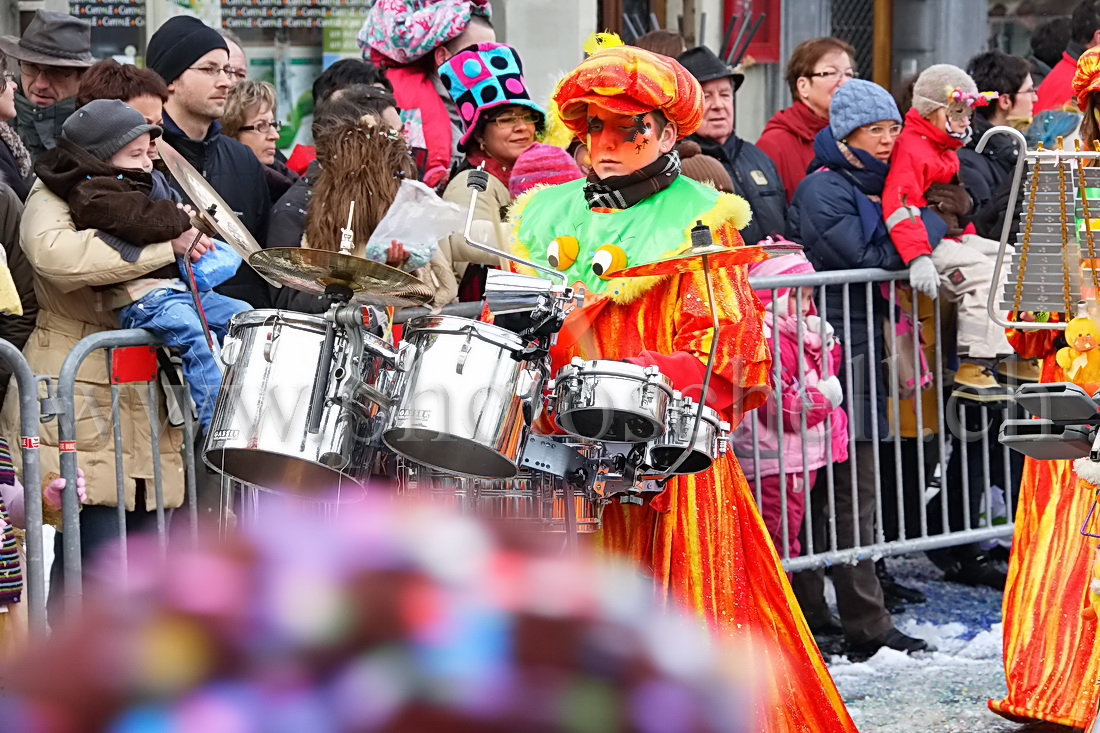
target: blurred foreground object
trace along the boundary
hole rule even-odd
[[[161,567],[153,540],[131,542],[129,586],[92,589],[82,618],[3,672],[0,716],[5,730],[45,732],[106,731],[113,733],[420,731],[753,731],[753,679],[762,680],[749,652],[714,643],[698,621],[661,613],[652,602],[652,583],[623,567],[557,555],[531,545],[533,540],[497,535],[472,520],[420,506],[394,508],[366,501],[329,520],[303,520],[302,503],[271,497],[264,521],[223,543],[210,539],[200,549],[175,552]]]

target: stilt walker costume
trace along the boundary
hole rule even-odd
[[[716,241],[729,246],[744,246],[737,231],[751,216],[744,200],[682,177],[674,141],[693,132],[701,123],[702,95],[700,85],[674,60],[627,46],[604,46],[563,79],[553,96],[565,125],[588,144],[594,168],[588,179],[535,190],[520,198],[512,209],[513,254],[554,267],[587,288],[587,304],[569,315],[551,355],[556,369],[576,356],[658,366],[684,394],[698,398],[712,339],[719,341],[707,403],[734,424],[745,411],[761,406],[769,396],[770,357],[763,335],[762,306],[749,286],[743,266],[713,273],[719,332],[713,332],[703,273],[624,279],[608,275],[626,266],[649,262],[686,248],[697,220],[711,227]],[[743,660],[765,684],[755,703],[759,731],[828,733],[855,729],[806,626],[743,475],[731,453],[724,454],[707,472],[674,478],[644,506],[608,505],[597,541],[601,551],[627,557],[653,576],[659,594],[671,605],[696,612],[718,634],[745,649]]]
[[[1079,478],[1070,460],[1038,460],[1025,458],[1015,519],[1015,527],[1003,603],[1004,634],[1003,651],[1008,694],[1002,699],[988,702],[991,709],[1012,720],[1038,719],[1082,729],[1093,719],[1100,694],[1100,628],[1089,597],[1098,542],[1080,533],[1095,495],[1095,486]],[[1072,381],[1084,385],[1091,395],[1097,388],[1097,377],[1084,358],[1084,368],[1076,362],[1078,337],[1096,338],[1090,319],[1080,318],[1068,323],[1061,355],[1051,330],[1008,330],[1008,339],[1020,357],[1042,359],[1041,383]],[[1090,49],[1081,55],[1073,82],[1081,110],[1088,108],[1090,95],[1100,88],[1100,49]],[[1083,138],[1081,147],[1088,149],[1094,142]]]

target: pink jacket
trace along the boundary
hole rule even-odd
[[[833,407],[815,385],[827,375],[835,375],[841,358],[840,344],[833,336],[832,326],[825,324],[825,349],[821,339],[821,322],[812,303],[808,317],[786,315],[788,298],[795,297],[790,288],[776,290],[778,304],[772,304],[772,290],[758,290],[757,294],[766,308],[764,334],[770,347],[777,341],[773,336],[773,305],[779,305],[778,338],[783,410],[783,472],[788,474],[823,468],[829,460],[839,463],[847,460],[847,417],[842,407]],[[746,414],[745,419],[732,435],[732,445],[746,477],[751,478],[779,475],[779,429],[774,394],[765,405]],[[750,277],[814,271],[802,255],[790,255],[755,264],[750,269]],[[803,333],[802,353],[798,349],[798,330],[800,320]],[[826,373],[824,358],[827,351],[829,365]],[[801,433],[804,413],[806,433]],[[802,361],[802,380],[798,373]],[[827,450],[826,445],[831,445],[831,456]],[[754,434],[758,448],[754,451]]]

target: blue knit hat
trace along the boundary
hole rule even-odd
[[[841,141],[854,130],[868,124],[884,120],[893,120],[901,124],[902,117],[892,96],[882,87],[872,82],[859,79],[852,79],[843,85],[835,92],[830,105],[830,127],[835,139]]]

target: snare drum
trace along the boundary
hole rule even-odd
[[[672,382],[655,367],[644,367],[622,362],[604,360],[586,361],[575,357],[572,363],[561,368],[554,381],[554,398],[555,420],[559,427],[576,436],[612,442],[648,442],[661,436],[665,431],[667,408],[673,396]]]
[[[644,463],[653,469],[655,475],[667,475],[667,470],[678,461],[684,450],[688,449],[698,407],[690,398],[677,398],[669,408],[665,434],[648,445]],[[724,451],[730,428],[729,424],[721,420],[719,413],[704,405],[696,437],[687,458],[677,467],[674,475],[691,474],[708,470],[719,453]]]
[[[390,387],[394,405],[381,439],[391,450],[418,464],[461,475],[494,478],[514,477],[541,397],[546,375],[542,365],[516,359],[525,344],[516,334],[493,325],[451,316],[424,316],[408,322],[405,333],[408,355],[404,369],[397,371]]]
[[[354,496],[362,496],[360,482],[368,476],[381,419],[378,405],[362,396],[361,385],[373,387],[379,383],[381,360],[352,349],[342,329],[337,329],[319,432],[310,433],[307,425],[317,365],[320,361],[326,334],[326,322],[322,317],[276,310],[250,310],[232,317],[221,357],[226,366],[203,457],[211,467],[235,479],[257,487],[315,496],[347,484],[357,487]]]

